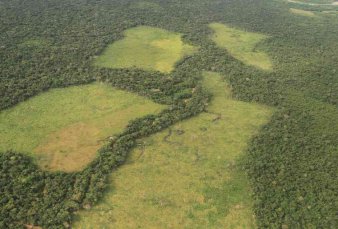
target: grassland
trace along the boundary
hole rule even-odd
[[[329,15],[337,15],[338,14],[338,10],[333,10],[331,11],[322,11],[322,13]]]
[[[166,73],[171,72],[174,68],[175,63],[185,56],[190,55],[197,49],[192,46],[184,43],[183,42],[180,34],[167,31],[162,29],[144,26],[134,28],[124,31],[125,38],[115,42],[107,47],[105,51],[96,59],[95,64],[96,66],[110,68],[128,68],[133,67],[148,70],[154,70]]]
[[[312,3],[327,4],[335,2],[335,0],[301,0],[302,2],[311,3]]]
[[[231,98],[231,90],[218,74],[207,72],[204,81],[206,87],[214,93],[214,97],[208,108],[208,112],[204,113],[175,125],[170,129],[140,141],[140,146],[134,150],[127,163],[112,175],[109,189],[103,201],[92,209],[80,212],[74,227],[83,229],[88,228],[255,228],[255,220],[251,207],[250,187],[246,176],[241,167],[241,162],[249,140],[269,118],[272,113],[271,109],[265,106],[237,101]]]
[[[235,58],[241,61],[246,64],[265,70],[271,70],[273,66],[271,61],[268,55],[264,51],[260,51],[256,49],[258,44],[268,38],[268,36],[262,34],[249,32],[230,27],[224,24],[218,23],[213,23],[208,26],[214,31],[212,39],[219,47],[224,48]]]
[[[304,0],[300,1],[294,0],[288,0],[288,2],[300,4],[304,5],[321,6],[336,5],[335,1],[331,0]]]
[[[294,14],[301,15],[301,16],[314,17],[316,16],[315,13],[314,13],[311,11],[302,10],[300,9],[290,8],[290,12]]]
[[[76,86],[63,89],[54,89],[35,97],[12,108],[0,112],[0,151],[12,149],[21,152],[25,152],[35,158],[40,165],[46,169],[53,170],[74,171],[82,168],[95,157],[97,151],[102,145],[106,138],[123,130],[129,120],[151,113],[160,111],[163,107],[139,96],[126,92],[118,90],[104,84],[95,83],[90,85],[82,86]]]
[[[303,0],[303,1],[288,0],[289,3],[293,4],[291,9],[290,7],[290,12],[303,16],[316,17],[326,15],[333,15],[337,13],[338,11],[338,2],[331,0],[311,0],[307,1]]]

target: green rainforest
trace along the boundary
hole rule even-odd
[[[0,228],[196,228],[315,228],[332,229],[338,226],[338,3],[333,0],[65,0],[0,0]]]

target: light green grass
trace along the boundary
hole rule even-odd
[[[300,0],[302,1],[294,0],[286,0],[289,2],[298,4],[303,5],[321,6],[325,6],[336,5],[335,1],[331,0]]]
[[[214,31],[212,36],[212,40],[220,47],[225,49],[235,58],[241,61],[246,64],[265,70],[272,70],[272,63],[268,55],[263,51],[257,50],[256,48],[259,43],[268,38],[268,36],[262,34],[243,31],[220,23],[213,23],[208,26]]]
[[[221,75],[214,73],[205,73],[205,85],[215,96],[208,107],[209,113],[204,113],[173,126],[171,132],[167,130],[145,139],[140,142],[141,146],[134,150],[126,165],[120,168],[112,174],[110,187],[103,201],[92,209],[81,211],[73,228],[85,229],[94,228],[195,228],[255,228],[255,219],[251,208],[250,189],[247,178],[239,163],[247,147],[247,143],[258,131],[261,126],[269,120],[272,110],[265,106],[237,101],[231,98],[231,92],[226,83],[221,80]]]
[[[146,70],[156,70],[165,73],[171,72],[174,68],[175,63],[184,57],[192,54],[197,49],[192,46],[184,43],[183,42],[180,34],[167,31],[162,29],[145,26],[141,26],[124,31],[125,36],[124,39],[117,41],[107,47],[103,54],[96,59],[95,65],[100,67],[115,68],[129,68],[134,67]]]
[[[334,10],[330,11],[322,11],[320,12],[327,15],[331,15],[334,16],[338,14],[338,10],[336,11],[337,10]]]
[[[21,152],[24,152],[35,157],[40,165],[49,169],[55,170],[74,171],[82,168],[95,157],[97,151],[103,144],[103,140],[107,137],[122,131],[130,120],[147,114],[160,111],[163,107],[144,98],[130,93],[115,89],[105,84],[96,83],[90,85],[69,87],[64,89],[54,89],[21,103],[14,107],[0,112],[0,151],[5,151],[11,149]]]
[[[327,4],[329,4],[334,2],[336,0],[301,0],[301,2],[310,3]]]
[[[300,9],[290,8],[290,11],[291,13],[303,16],[312,17],[316,17],[315,13],[314,13],[311,11],[302,10]]]

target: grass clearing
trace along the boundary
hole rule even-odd
[[[214,31],[212,39],[219,47],[224,48],[235,58],[246,64],[265,70],[272,70],[272,63],[267,53],[257,50],[257,45],[261,42],[268,38],[268,36],[259,33],[247,32],[242,30],[236,29],[226,25],[219,23],[213,23],[208,26]]]
[[[322,4],[331,4],[335,2],[335,0],[301,0],[301,2],[309,3]]]
[[[124,32],[125,38],[115,42],[107,47],[103,54],[96,59],[94,64],[99,67],[114,68],[129,68],[134,67],[146,70],[154,70],[166,73],[171,72],[174,68],[175,63],[186,56],[193,54],[196,50],[196,48],[183,42],[180,34],[171,32],[163,29],[145,26],[141,26],[135,28],[129,29]]]
[[[5,151],[11,149],[21,152],[25,152],[35,158],[40,166],[49,170],[75,171],[81,169],[95,157],[97,151],[103,144],[103,142],[107,137],[122,131],[127,124],[129,120],[151,113],[156,113],[163,109],[163,106],[154,103],[142,97],[123,91],[112,88],[111,86],[100,83],[93,83],[95,84],[80,86],[75,86],[63,89],[54,89],[21,103],[14,107],[0,112],[0,151]]]
[[[304,0],[300,1],[294,0],[288,0],[288,2],[294,3],[302,5],[320,6],[325,6],[338,5],[336,1],[332,0]]]
[[[338,10],[334,10],[330,11],[324,11],[320,12],[328,15],[334,15],[338,14]]]
[[[312,17],[316,17],[315,13],[311,11],[302,10],[300,9],[290,8],[290,11],[291,13],[303,16]]]
[[[133,151],[127,163],[112,174],[110,186],[102,202],[91,209],[79,212],[74,227],[83,229],[106,228],[255,228],[255,219],[251,208],[250,187],[246,176],[240,165],[241,159],[244,155],[248,142],[257,132],[262,125],[268,121],[273,109],[261,105],[237,101],[231,98],[231,91],[220,75],[208,72],[205,76],[205,86],[214,93],[214,97],[208,108],[208,113],[203,113],[197,116],[179,123],[167,130],[140,141],[140,146]]]

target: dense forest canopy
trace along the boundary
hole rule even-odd
[[[255,210],[258,227],[266,228],[335,228],[337,224],[337,198],[338,182],[336,178],[338,158],[338,15],[325,13],[320,11],[336,10],[335,6],[322,6],[313,20],[290,12],[290,8],[310,10],[318,6],[308,6],[280,0],[153,0],[143,4],[135,0],[27,0],[0,0],[0,110],[4,110],[49,89],[89,83],[95,81],[105,82],[115,87],[145,96],[160,104],[165,104],[169,107],[157,115],[150,115],[131,121],[123,132],[117,135],[99,150],[97,158],[82,171],[73,173],[57,172],[48,172],[40,169],[32,159],[21,152],[8,151],[0,153],[0,228],[22,228],[25,224],[41,226],[45,228],[66,228],[71,225],[73,213],[81,208],[93,205],[101,198],[109,175],[113,169],[122,164],[138,139],[162,130],[179,121],[205,111],[211,94],[200,83],[202,71],[220,72],[229,83],[237,99],[249,102],[253,101],[272,106],[277,110],[270,121],[250,143],[246,167],[254,190]],[[126,30],[139,26],[151,26],[182,34],[183,41],[199,48],[198,52],[177,62],[174,70],[170,74],[134,68],[114,69],[96,67],[93,63],[109,44],[122,39]],[[273,71],[264,71],[240,62],[224,49],[220,48],[210,39],[212,32],[208,25],[215,22],[224,24],[250,32],[264,34],[269,37],[257,45],[272,59]]]

